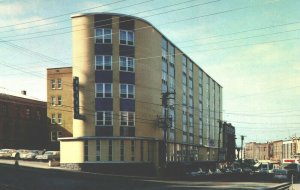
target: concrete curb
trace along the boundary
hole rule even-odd
[[[284,182],[286,183],[282,183],[273,187],[267,189],[270,190],[288,190],[291,185],[291,183],[289,182]]]

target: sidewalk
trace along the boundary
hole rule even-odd
[[[48,162],[44,162],[30,161],[18,160],[19,166],[23,166],[36,168],[51,169],[61,169],[63,168],[57,167],[49,167],[49,163]],[[8,160],[0,159],[0,164],[6,164],[13,165],[15,164],[15,160]],[[66,170],[66,169],[62,169],[64,170]]]
[[[300,184],[295,184],[291,185],[292,186],[288,189],[291,190],[300,190]]]

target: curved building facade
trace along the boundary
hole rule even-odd
[[[74,103],[75,117],[73,121],[73,138],[60,138],[61,152],[61,165],[67,167],[73,167],[81,169],[90,168],[97,168],[102,169],[111,167],[136,169],[145,168],[159,168],[172,163],[206,161],[217,161],[218,143],[222,141],[222,136],[219,132],[219,122],[222,118],[222,87],[216,82],[151,24],[145,20],[131,16],[109,13],[101,13],[99,14],[85,14],[72,16],[73,77],[77,77],[78,102]],[[164,142],[164,127],[166,131]]]

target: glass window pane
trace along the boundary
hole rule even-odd
[[[112,36],[111,33],[111,29],[105,29],[104,32],[104,42],[107,43],[111,43]]]
[[[134,59],[129,57],[128,60],[128,69],[126,70],[130,71],[134,71]]]
[[[127,125],[127,112],[121,112],[121,125]]]
[[[134,86],[132,85],[128,85],[128,94],[133,94],[134,92]]]
[[[122,40],[126,40],[126,31],[120,31],[120,39]]]
[[[133,32],[128,31],[127,33],[127,37],[128,43],[129,45],[133,45],[134,43],[134,36]]]
[[[120,70],[125,71],[126,71],[126,57],[120,57]]]
[[[111,70],[111,56],[104,56],[105,61],[104,59],[105,63],[105,70]]]
[[[110,84],[105,84],[105,97],[112,97],[112,85]]]
[[[162,63],[162,70],[166,72],[167,72],[167,64],[164,60]]]
[[[96,56],[96,69],[100,69],[99,70],[101,69],[102,71],[103,67],[103,56]]]

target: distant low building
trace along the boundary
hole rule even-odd
[[[281,140],[277,140],[279,141],[274,141],[272,142],[273,148],[273,150],[271,160],[276,161],[281,161],[282,159],[282,149],[283,141]]]
[[[245,151],[245,159],[263,160],[269,160],[270,158],[270,153],[269,148],[270,150],[270,143],[263,143],[249,142],[251,143],[246,143],[244,151]]]
[[[46,147],[47,141],[47,127],[46,106],[46,102],[41,101],[30,97],[26,95],[26,91],[22,91],[20,94],[11,92],[5,89],[0,89],[0,148],[9,148],[18,149],[22,148],[31,149],[42,149]]]

